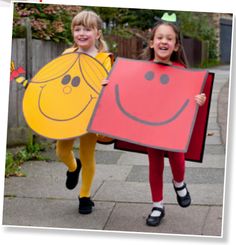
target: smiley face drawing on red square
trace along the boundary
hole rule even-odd
[[[109,75],[109,84],[103,88],[88,127],[88,131],[108,136],[117,139],[153,148],[178,152],[186,152],[188,147],[198,110],[198,106],[195,101],[194,97],[202,92],[208,75],[207,70],[192,70],[179,67],[160,64],[148,61],[143,61],[121,58],[117,58],[112,70]]]

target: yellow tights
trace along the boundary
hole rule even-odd
[[[81,170],[82,178],[82,182],[80,190],[79,197],[90,197],[92,184],[95,172],[95,164],[96,166],[95,157],[95,147],[97,140],[97,136],[94,134],[88,133],[88,134],[81,136],[80,137],[80,151],[79,149],[81,163],[82,167]],[[77,168],[77,164],[73,153],[73,147],[75,139],[71,139],[67,140],[58,140],[57,142],[56,149],[56,153],[59,159],[64,162],[67,167],[68,167],[68,171],[73,171]]]

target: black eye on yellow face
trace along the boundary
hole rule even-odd
[[[71,83],[73,87],[75,87],[79,86],[80,82],[80,78],[77,76],[73,78]]]
[[[65,85],[69,83],[71,79],[71,77],[68,73],[67,75],[65,75],[61,81],[62,84]]]
[[[72,81],[71,78],[71,76],[68,74],[64,76],[61,81],[62,85],[66,85],[70,83],[71,82],[71,85],[74,87],[78,87],[80,83],[80,78],[77,76],[73,77]]]

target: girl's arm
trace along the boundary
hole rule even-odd
[[[206,100],[206,97],[205,93],[201,93],[201,94],[196,95],[195,98],[196,103],[200,106],[203,106]]]
[[[105,68],[109,71],[111,70],[112,65],[112,61],[113,57],[108,56],[103,64]],[[101,83],[102,86],[106,86],[109,82],[109,80],[108,79],[104,79]]]

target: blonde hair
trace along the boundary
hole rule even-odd
[[[104,39],[102,32],[102,25],[103,23],[101,18],[95,12],[88,10],[84,10],[80,12],[72,19],[71,28],[72,34],[73,36],[73,33],[75,26],[81,25],[89,28],[96,29],[99,31],[100,31],[100,36],[98,40],[97,41],[96,46],[99,52],[106,52],[108,51],[108,47]],[[74,43],[73,48],[74,47],[79,47]]]

